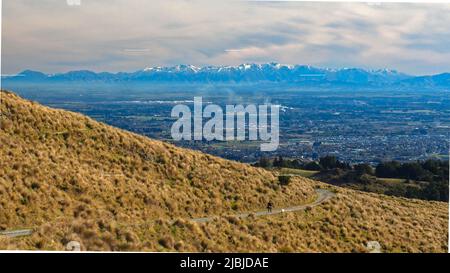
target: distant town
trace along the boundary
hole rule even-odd
[[[58,84],[24,85],[11,84],[11,89],[26,97],[54,107],[61,108],[83,113],[103,122],[153,138],[168,141],[180,146],[199,150],[226,158],[244,162],[255,162],[262,156],[272,157],[279,156],[307,161],[316,160],[322,156],[333,155],[340,160],[350,163],[368,163],[374,165],[379,162],[391,160],[402,161],[411,161],[432,158],[448,160],[450,129],[450,91],[445,88],[363,88],[359,86],[326,87],[307,87],[298,85],[278,84],[226,84],[220,85],[196,84],[148,84],[136,85],[114,84],[88,84],[56,85]],[[258,141],[173,141],[169,131],[176,118],[171,118],[171,108],[181,102],[187,104],[192,103],[193,96],[203,96],[204,103],[225,104],[275,103],[281,105],[280,114],[280,145],[275,152],[260,152]]]

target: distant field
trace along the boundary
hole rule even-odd
[[[422,181],[410,181],[408,184],[407,179],[395,178],[381,178],[377,177],[376,179],[379,184],[384,185],[389,187],[394,186],[407,186],[411,187],[420,188],[423,186],[428,184],[430,182]]]
[[[378,179],[379,181],[389,183],[396,184],[405,182],[405,179],[399,178],[381,178],[377,177],[377,181]]]
[[[283,168],[282,167],[280,171],[283,175],[284,174],[296,175],[309,178],[310,177],[318,173],[318,171],[305,170],[299,169]]]

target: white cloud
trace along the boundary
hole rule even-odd
[[[394,4],[370,5],[359,3],[318,3],[266,2],[183,0],[170,1],[120,0],[83,0],[81,6],[69,6],[62,0],[16,0],[3,2],[3,72],[14,73],[27,68],[55,72],[78,69],[85,69],[113,71],[135,70],[150,66],[186,63],[197,65],[233,65],[246,62],[269,62],[296,63],[335,67],[348,66],[375,68],[386,67],[417,74],[450,71],[449,46],[450,4]]]

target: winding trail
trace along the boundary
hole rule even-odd
[[[11,238],[24,236],[28,236],[32,234],[33,232],[33,230],[31,229],[23,229],[19,230],[7,231],[0,232],[0,236],[3,236]]]
[[[335,194],[328,190],[322,189],[316,189],[317,196],[316,200],[310,203],[296,206],[274,209],[270,212],[263,210],[265,211],[252,212],[235,214],[229,216],[234,216],[240,218],[246,218],[252,215],[258,217],[272,215],[289,212],[293,212],[307,209],[308,208],[312,208],[318,206],[323,203],[332,198]],[[10,238],[26,236],[32,235],[33,231],[32,229],[23,229],[19,230],[4,231],[0,232],[0,236],[5,236]],[[218,216],[211,216],[210,217],[198,218],[194,218],[189,220],[199,223],[205,223],[211,221]]]
[[[296,206],[274,209],[270,212],[266,210],[262,211],[247,213],[243,213],[231,215],[229,216],[234,216],[240,218],[246,218],[253,214],[256,217],[272,215],[289,212],[293,212],[307,209],[308,208],[312,208],[317,206],[332,198],[335,194],[334,193],[324,189],[316,189],[317,196],[316,200],[310,203]],[[216,217],[212,216],[213,217],[195,218],[190,220],[199,223],[203,223],[212,221]]]

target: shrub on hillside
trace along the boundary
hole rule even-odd
[[[286,175],[282,175],[278,176],[278,178],[280,185],[285,186],[289,185],[291,177]]]

